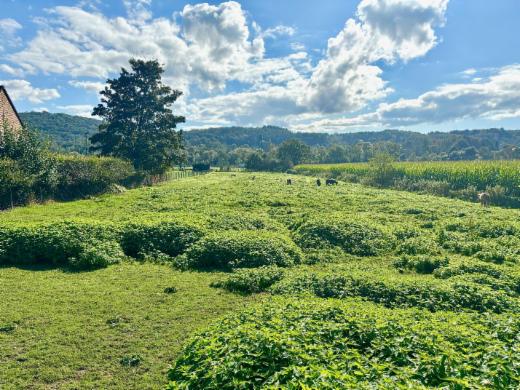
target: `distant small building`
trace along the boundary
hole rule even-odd
[[[2,134],[5,123],[7,126],[15,131],[22,128],[23,124],[14,105],[7,92],[4,86],[0,85],[0,135]]]
[[[210,164],[198,163],[194,163],[196,164],[192,164],[192,168],[193,172],[205,172],[210,171]]]

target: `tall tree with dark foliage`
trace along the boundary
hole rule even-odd
[[[107,80],[107,85],[104,90],[100,92],[102,96],[100,104],[94,108],[92,115],[97,115],[103,119],[98,132],[91,137],[92,149],[106,155],[124,158],[132,161],[136,169],[154,174],[162,173],[170,167],[183,161],[184,157],[182,142],[182,131],[176,131],[177,124],[185,122],[185,118],[181,116],[175,116],[172,111],[171,106],[181,95],[182,91],[174,90],[162,83],[161,76],[165,70],[156,60],[146,61],[135,59],[130,59],[131,71],[122,68],[119,78]]]

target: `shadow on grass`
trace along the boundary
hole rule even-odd
[[[66,265],[61,264],[43,263],[5,263],[0,265],[0,270],[5,269],[14,268],[28,271],[32,271],[37,272],[46,271],[59,270],[65,273],[80,273],[96,271],[102,268],[80,269],[76,268]]]

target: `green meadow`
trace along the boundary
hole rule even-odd
[[[0,389],[106,388],[168,388],[172,389],[299,388],[517,388],[520,384],[520,264],[520,210],[483,206],[461,200],[340,182],[332,186],[317,186],[315,177],[269,173],[213,173],[80,201],[28,206],[0,213]]]

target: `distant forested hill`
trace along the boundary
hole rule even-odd
[[[296,139],[312,147],[314,162],[330,162],[365,161],[378,150],[393,151],[400,160],[462,160],[485,159],[503,159],[520,158],[520,130],[493,129],[422,133],[408,131],[392,130],[335,134],[313,133],[295,133],[283,128],[268,126],[258,128],[244,128],[240,127],[218,128],[185,132],[186,145],[192,156],[199,156],[194,159],[214,163],[222,158],[223,154],[236,149],[245,148],[261,149],[265,151],[289,139]]]
[[[54,144],[55,149],[69,151],[76,151],[82,153],[86,150],[86,139],[97,131],[100,121],[95,119],[76,116],[60,113],[36,112],[24,112],[19,114],[23,122],[31,127],[39,130],[45,136],[49,137]]]
[[[227,162],[240,163],[255,149],[268,150],[290,139],[297,139],[312,147],[314,162],[334,162],[365,161],[378,150],[389,150],[394,152],[400,160],[446,160],[510,158],[520,158],[520,131],[499,129],[468,130],[445,132],[420,133],[408,131],[391,130],[335,134],[315,133],[296,133],[284,128],[271,126],[253,128],[231,127],[184,131],[184,138],[191,162],[207,162],[215,165]],[[59,150],[85,152],[86,138],[98,130],[99,120],[64,114],[55,114],[44,112],[29,112],[20,114],[23,120],[51,138]],[[238,155],[230,159],[233,153]]]
[[[422,151],[429,146],[437,150],[446,150],[453,146],[464,147],[488,147],[492,149],[497,149],[508,144],[520,145],[520,131],[497,129],[471,130],[457,130],[449,132],[441,132],[421,133],[409,131],[391,130],[334,134],[318,133],[296,133],[284,128],[269,126],[254,128],[232,127],[192,130],[184,133],[186,142],[190,145],[194,145],[238,147],[266,148],[272,145],[277,145],[289,139],[297,139],[311,146],[331,146],[337,144],[344,144],[351,145],[361,142],[375,143],[380,142],[393,142],[401,145],[406,149]]]

